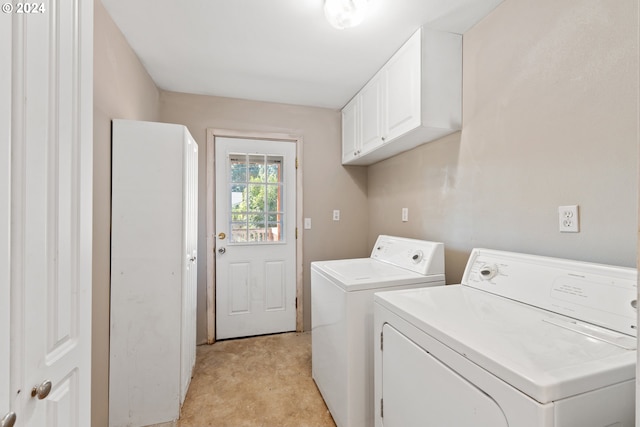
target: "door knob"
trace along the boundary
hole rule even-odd
[[[220,254],[224,254],[226,252],[226,248],[222,247],[223,248],[219,248],[218,251]]]
[[[0,421],[0,427],[13,427],[15,424],[17,418],[15,413],[13,412],[8,412]]]
[[[31,397],[37,397],[41,400],[46,398],[49,394],[51,390],[52,386],[52,385],[51,381],[47,380],[46,380],[38,386],[33,387],[32,391],[31,392]]]
[[[223,232],[222,232],[218,234],[218,238],[220,239],[224,239],[226,238],[226,234]]]

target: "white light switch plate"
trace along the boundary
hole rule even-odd
[[[402,222],[408,222],[408,208],[402,208]]]
[[[304,218],[304,229],[311,229],[311,218]]]

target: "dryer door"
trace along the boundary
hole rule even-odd
[[[508,423],[501,409],[493,399],[407,338],[387,323],[383,328],[384,342],[384,350],[382,354],[382,418],[384,427],[458,427],[463,426],[486,427],[508,427]]]

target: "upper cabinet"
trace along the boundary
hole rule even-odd
[[[416,32],[348,104],[342,109],[343,143],[343,164],[356,165],[369,165],[461,129],[462,74],[462,35],[422,27]]]

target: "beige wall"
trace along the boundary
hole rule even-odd
[[[568,2],[520,0],[508,0],[463,36],[463,131],[368,167],[369,245],[380,232],[441,241],[445,242],[447,283],[459,283],[469,251],[474,247],[486,247],[630,266],[636,266],[638,168],[638,2],[634,0],[585,0]],[[559,233],[557,207],[571,204],[579,204],[581,229],[579,234]],[[402,207],[409,207],[409,223],[400,222]]]
[[[94,204],[93,248],[92,367],[92,427],[106,427],[108,423],[108,393],[110,262],[110,203],[111,181],[110,169],[111,141],[110,121],[114,118],[149,120],[157,120],[159,92],[144,68],[104,8],[100,0],[95,0],[94,5]]]
[[[367,243],[366,168],[345,168],[341,166],[341,127],[340,113],[334,110],[217,97],[161,92],[160,111],[160,121],[185,124],[199,145],[199,254],[206,254],[206,129],[211,128],[293,134],[303,136],[303,216],[312,218],[312,230],[304,230],[299,226],[304,235],[304,261],[304,329],[310,330],[310,282],[309,265],[311,261],[366,256],[369,249]],[[198,342],[206,342],[206,263],[199,263],[198,278]],[[338,223],[331,220],[332,209],[341,209],[341,219]]]

